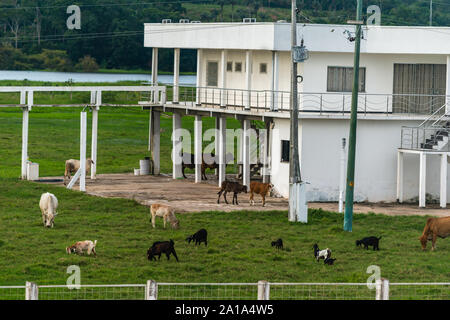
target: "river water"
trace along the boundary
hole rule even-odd
[[[151,73],[147,74],[123,74],[115,73],[111,74],[107,73],[84,73],[62,72],[31,71],[4,71],[0,70],[0,80],[24,80],[37,81],[60,82],[64,82],[71,79],[75,82],[106,82],[129,81],[151,81]],[[181,85],[196,85],[196,75],[180,75],[179,81]],[[158,82],[165,84],[173,84],[173,75],[158,75]]]

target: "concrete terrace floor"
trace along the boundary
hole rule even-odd
[[[106,198],[125,198],[134,200],[141,204],[148,206],[154,203],[166,203],[175,207],[177,212],[225,211],[225,212],[246,210],[257,211],[288,210],[288,199],[282,198],[266,197],[266,204],[263,208],[259,194],[255,196],[255,205],[250,207],[249,194],[238,194],[239,205],[232,205],[232,193],[227,194],[228,205],[224,203],[222,196],[219,204],[217,204],[218,190],[217,181],[214,175],[208,175],[208,180],[198,184],[194,183],[194,174],[186,174],[188,179],[172,179],[171,175],[165,174],[158,176],[135,176],[131,174],[99,174],[96,180],[86,179],[86,189],[88,194]],[[450,216],[450,209],[441,209],[438,204],[427,204],[427,208],[419,208],[417,204],[377,203],[356,203],[353,208],[355,213],[372,213],[392,215]],[[338,203],[316,203],[310,202],[307,207],[317,209],[321,208],[326,211],[338,212]],[[62,177],[41,178],[41,182],[56,185],[63,187]],[[234,180],[234,175],[228,175],[227,179]],[[78,190],[78,184],[75,184],[74,190]],[[61,180],[55,183],[50,181]]]

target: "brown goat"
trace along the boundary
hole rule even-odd
[[[264,208],[265,204],[265,198],[268,192],[272,189],[273,185],[269,183],[266,183],[256,182],[255,181],[250,183],[250,205],[254,205],[254,194],[260,194],[262,197],[262,205]]]
[[[234,204],[238,205],[237,194],[242,192],[247,193],[247,186],[243,185],[242,184],[238,182],[234,182],[226,180],[222,182],[220,191],[218,193],[218,198],[217,203],[221,202],[220,201],[220,198],[223,192],[224,201],[228,204],[226,197],[226,193],[229,192],[233,192],[233,199],[232,204]]]
[[[212,153],[208,153],[206,154],[202,154],[201,175],[201,179],[207,180],[206,171],[206,169],[216,169],[219,167],[215,160],[215,155]],[[182,158],[182,173],[184,178],[187,179],[184,172],[185,168],[194,169],[195,169],[195,159],[194,154],[187,153],[183,153]]]
[[[156,260],[155,256],[158,255],[158,260],[160,260],[161,254],[165,253],[168,261],[170,258],[170,254],[173,254],[177,261],[178,262],[179,261],[174,248],[174,242],[171,238],[170,241],[158,241],[153,243],[152,247],[148,249],[147,254],[148,261],[149,260]]]

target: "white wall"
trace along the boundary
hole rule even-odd
[[[386,202],[396,202],[397,150],[400,144],[401,126],[408,125],[418,125],[415,121],[367,120],[359,120],[357,130],[356,162],[355,173],[355,201]],[[307,187],[307,201],[337,201],[339,189],[339,174],[341,139],[346,138],[348,147],[349,120],[315,119],[301,119],[299,124],[301,143],[300,151],[302,180],[310,183]],[[275,125],[272,141],[273,154],[272,161],[272,182],[278,192],[287,198],[289,193],[289,163],[280,163],[280,140],[289,140],[289,119],[274,119]],[[418,196],[419,176],[419,156],[405,155],[404,170],[404,199],[407,200]],[[439,156],[428,156],[427,165],[427,179],[426,192],[437,198],[439,197]]]

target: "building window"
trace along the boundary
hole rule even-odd
[[[207,86],[212,86],[217,87],[218,83],[218,62],[214,61],[209,61],[207,64]]]
[[[235,72],[242,72],[242,63],[240,62],[235,62]]]
[[[328,67],[327,84],[327,92],[352,92],[353,84],[353,67]],[[365,92],[366,69],[362,66],[359,73],[359,92]]]
[[[267,73],[267,63],[260,63],[259,67],[260,71],[260,73],[265,74]]]
[[[282,140],[281,143],[281,162],[289,162],[290,152],[290,141],[288,140]]]
[[[228,72],[232,72],[233,62],[227,62],[227,69],[226,67],[227,71]]]

